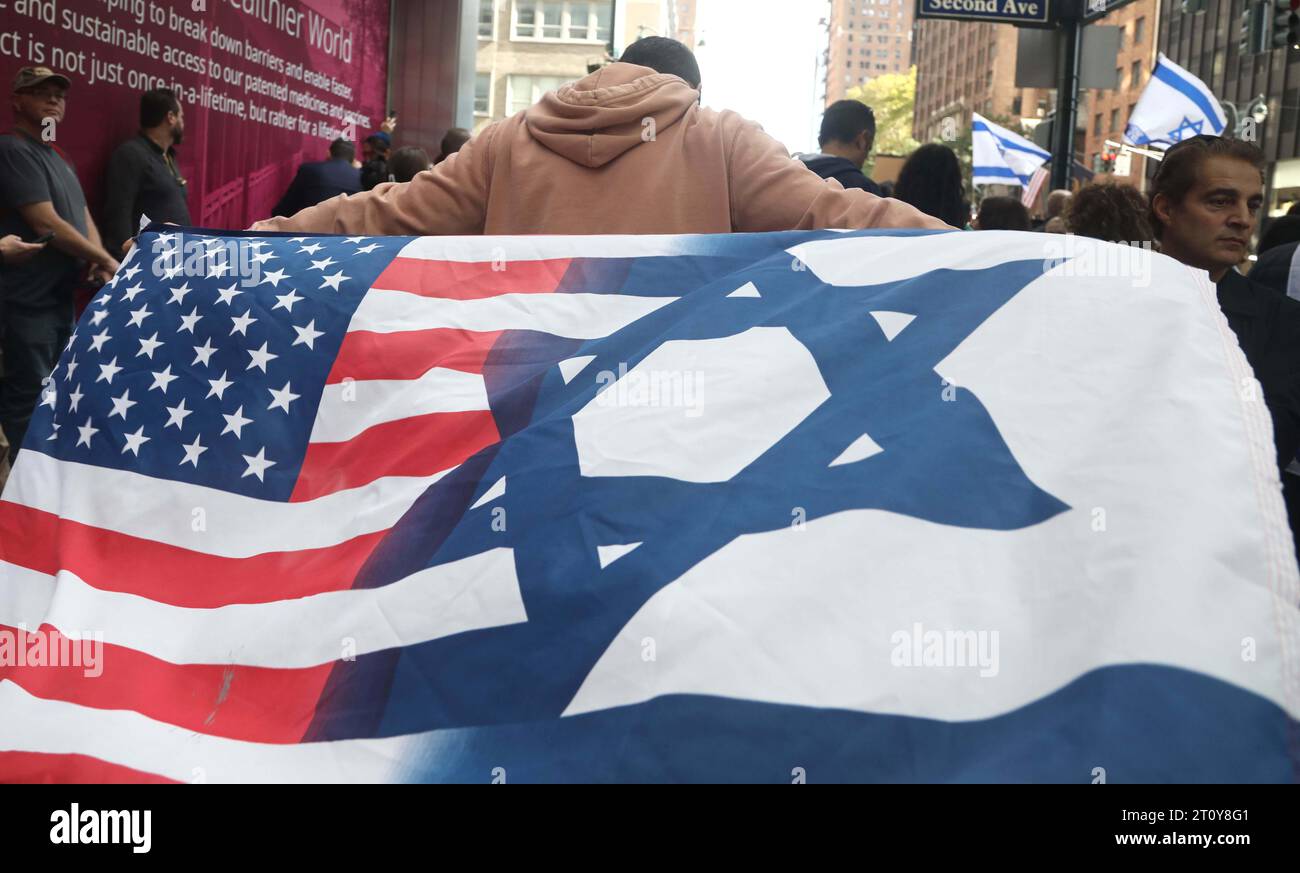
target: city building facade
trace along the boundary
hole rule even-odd
[[[1054,106],[1054,92],[1049,89],[1016,88],[1015,83],[1017,29],[1011,25],[927,19],[918,22],[916,42],[917,84],[913,135],[919,142],[950,138],[970,129],[972,112],[1009,122],[1012,128],[1027,134],[1043,120]]]
[[[642,36],[665,34],[670,28],[669,0],[479,0],[474,99],[474,133],[491,122],[511,116],[533,104],[546,92],[581,77],[619,53],[629,43]],[[692,30],[695,0],[674,4],[688,9]]]
[[[1094,89],[1086,93],[1086,102],[1081,99],[1080,124],[1086,130],[1081,160],[1093,171],[1129,181],[1144,189],[1147,159],[1139,154],[1120,158],[1118,148],[1106,146],[1106,142],[1121,143],[1127,122],[1150,76],[1156,58],[1157,0],[1136,0],[1127,5],[1114,10],[1095,23],[1102,26],[1115,26],[1121,29],[1119,53],[1115,62],[1118,85],[1116,89]]]
[[[880,75],[907,72],[913,60],[913,13],[915,0],[831,0],[830,7],[828,49],[824,59],[824,99],[827,106],[846,97],[848,91]]]

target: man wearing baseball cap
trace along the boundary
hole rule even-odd
[[[7,263],[0,270],[0,293],[5,312],[3,335],[5,371],[0,380],[0,424],[9,440],[11,461],[16,455],[42,387],[69,338],[73,321],[73,291],[88,263],[92,281],[107,281],[116,271],[119,263],[106,251],[86,205],[84,194],[74,171],[57,146],[71,80],[44,66],[20,68],[12,87],[13,131],[0,136],[0,237],[13,233],[30,242],[52,234],[49,245],[24,263]]]

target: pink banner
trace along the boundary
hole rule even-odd
[[[93,213],[101,207],[101,177],[112,149],[138,129],[139,93],[158,86],[176,89],[184,107],[186,135],[178,151],[180,170],[188,180],[190,212],[196,225],[240,229],[267,215],[301,161],[324,159],[330,141],[341,135],[362,139],[382,122],[386,89],[389,0],[3,0],[0,4],[0,75],[5,88],[19,66],[46,64],[73,79],[64,122],[56,127],[54,143],[74,162]]]

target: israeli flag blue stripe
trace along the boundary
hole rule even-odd
[[[983,176],[995,176],[1009,178],[1019,180],[1023,180],[1023,178],[1007,167],[985,166],[977,166],[973,168],[973,173],[976,177]]]
[[[987,123],[982,121],[973,123],[973,131],[987,132],[995,136],[1004,148],[1021,151],[1038,156],[1045,160],[1050,160],[1050,153],[1034,145],[1029,145],[1004,137],[999,136],[995,131],[991,130]]]
[[[1159,62],[1153,72],[1153,77],[1169,85],[1195,103],[1211,123],[1215,134],[1221,133],[1226,125],[1219,122],[1217,116],[1223,112],[1219,107],[1212,105],[1209,99],[1191,83],[1170,69],[1167,64]]]

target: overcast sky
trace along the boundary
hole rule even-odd
[[[830,14],[827,0],[698,0],[697,25],[697,55],[701,68],[703,105],[715,109],[731,109],[761,124],[768,133],[784,143],[789,151],[815,151],[821,106],[817,99],[820,89],[814,66],[825,45],[825,31],[817,25],[819,19]]]

